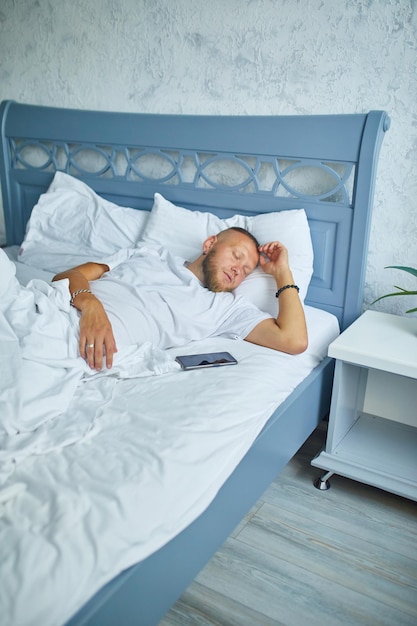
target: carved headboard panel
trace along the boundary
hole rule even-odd
[[[190,209],[215,212],[222,217],[237,213],[254,214],[304,207],[308,216],[314,248],[314,272],[306,302],[336,314],[343,328],[360,314],[377,161],[382,138],[389,125],[389,118],[384,111],[373,111],[367,114],[316,116],[189,116],[100,112],[41,107],[6,101],[1,106],[2,149],[1,180],[8,245],[21,243],[31,211],[40,194],[46,191],[55,172],[59,170],[80,178],[102,196],[120,205],[149,210],[152,206],[154,193],[158,192],[173,202]]]

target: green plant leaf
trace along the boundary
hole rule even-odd
[[[417,291],[413,290],[408,290],[396,285],[394,285],[395,288],[399,290],[399,291],[383,295],[372,302],[371,305],[372,305],[385,298],[397,296],[404,296],[417,295]],[[403,271],[409,273],[417,278],[417,269],[412,267],[404,266],[386,266],[385,269],[395,269]],[[406,311],[406,313],[412,313],[417,311],[417,308],[413,308]]]
[[[397,269],[411,274],[417,277],[417,269],[411,267],[403,266],[386,266],[385,269],[389,269],[387,268],[393,269]]]
[[[372,304],[373,304],[385,298],[397,296],[417,295],[417,291],[412,291],[400,290],[402,291],[386,294],[378,298],[371,303]]]

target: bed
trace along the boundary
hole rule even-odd
[[[156,625],[329,411],[334,363],[327,356],[328,343],[360,314],[378,156],[390,119],[384,111],[348,115],[296,116],[199,116],[122,113],[51,108],[6,101],[1,104],[1,182],[7,239],[5,269],[11,258],[24,293],[48,295],[48,281],[59,270],[125,246],[162,244],[184,258],[198,250],[199,239],[211,229],[237,223],[253,227],[261,237],[280,238],[288,246],[296,280],[302,284],[310,343],[304,355],[290,356],[229,338],[215,338],[160,352],[147,345],[132,371],[78,381],[65,409],[61,410],[59,394],[50,403],[56,414],[35,420],[30,410],[26,432],[14,424],[13,396],[7,391],[16,377],[7,326],[1,333],[3,364],[0,374],[3,381],[0,488],[1,580],[0,611],[7,625]],[[175,362],[176,354],[228,350],[238,359],[238,366],[182,373]],[[278,306],[271,286],[260,274],[242,288],[245,297],[268,298],[268,306]]]

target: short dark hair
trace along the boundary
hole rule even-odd
[[[227,229],[225,230],[232,230],[243,234],[250,238],[255,245],[258,250],[260,244],[259,243],[255,236],[246,229],[239,227],[235,226]]]

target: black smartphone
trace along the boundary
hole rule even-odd
[[[228,352],[218,352],[216,353],[210,353],[189,355],[177,356],[176,361],[181,365],[182,369],[187,370],[200,368],[215,367],[237,364],[237,360]]]

